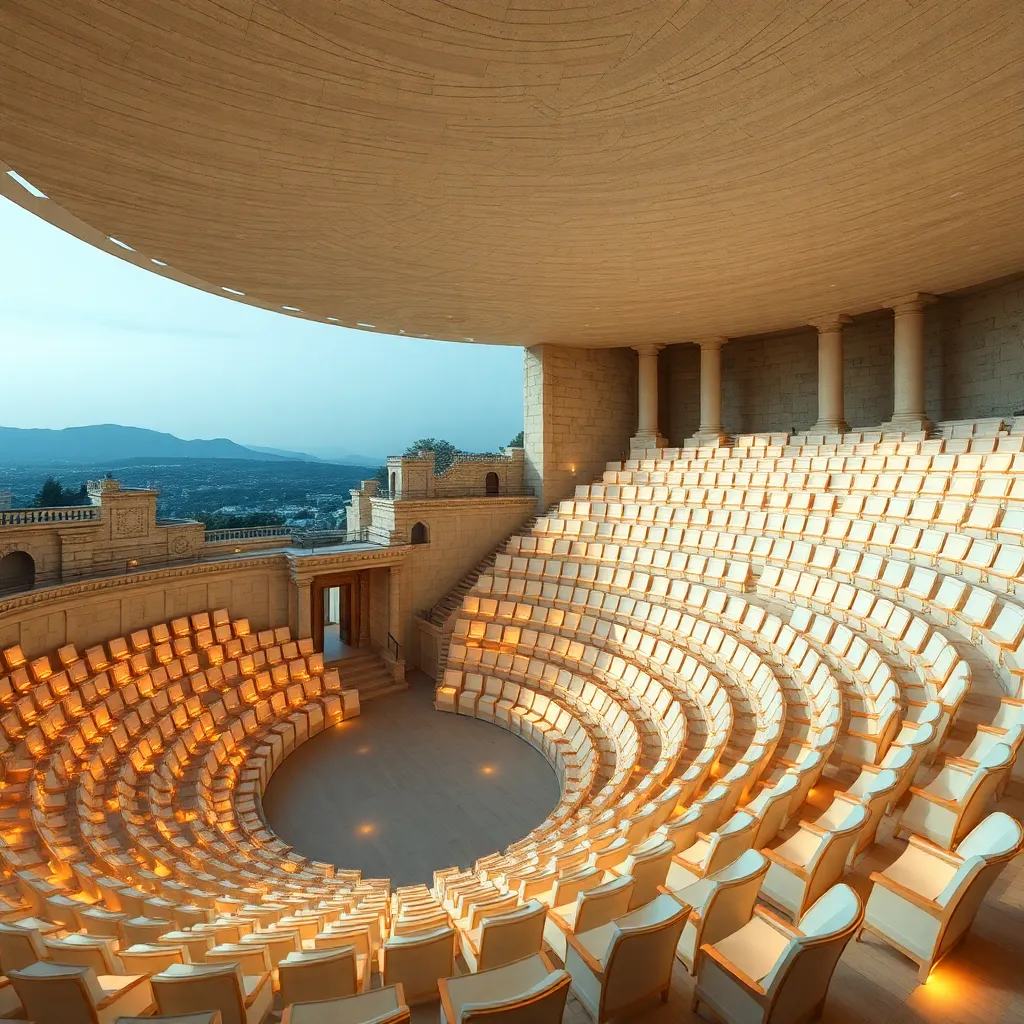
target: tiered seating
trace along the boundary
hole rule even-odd
[[[659,892],[673,895],[683,914],[676,955],[698,976],[697,991],[711,1005],[727,997],[729,934],[744,925],[793,948],[744,997],[768,1005],[790,986],[800,990],[801,932],[751,916],[757,897],[817,936],[807,944],[807,965],[836,961],[864,912],[842,878],[876,841],[883,820],[950,848],[985,817],[992,794],[1005,787],[1024,737],[1024,436],[927,438],[876,433],[830,437],[749,436],[727,449],[658,450],[614,467],[510,543],[464,599],[435,703],[438,709],[483,718],[521,735],[549,757],[563,785],[563,801],[526,839],[460,873],[437,875],[434,890],[446,899],[478,899],[505,915],[532,899],[547,907],[545,944],[567,964],[582,929],[617,926],[620,935]],[[592,951],[588,967],[569,965],[573,991],[595,1018],[602,1019]],[[955,725],[968,698],[986,713],[960,756],[947,756],[946,744],[973,730]],[[802,805],[826,770],[836,793],[830,805],[809,815]],[[931,783],[919,785],[937,756],[945,765]]]
[[[30,662],[17,647],[4,651],[0,695],[5,781],[0,796],[0,856],[9,881],[0,910],[0,965],[35,1006],[72,984],[82,1001],[130,990],[170,1013],[217,1006],[230,1019],[260,1020],[275,994],[296,1019],[408,1020],[409,1006],[441,998],[443,1019],[560,1019],[568,988],[598,1022],[668,991],[675,958],[696,977],[695,998],[728,1020],[737,999],[755,1016],[785,1002],[803,1013],[818,1007],[847,940],[862,927],[916,959],[924,976],[966,931],[994,874],[1024,846],[1021,827],[990,805],[1011,779],[1024,738],[1024,435],[940,437],[861,435],[832,437],[748,436],[731,448],[658,451],[614,467],[509,544],[462,602],[435,707],[505,727],[544,753],[560,779],[561,800],[540,826],[512,846],[403,889],[300,856],[266,827],[259,799],[275,766],[309,736],[358,712],[358,702],[311,649],[282,630],[253,631],[222,611],[175,620],[84,651],[69,647]],[[866,906],[843,880],[870,851],[883,833],[904,852],[874,880]]]

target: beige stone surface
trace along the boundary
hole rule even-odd
[[[944,298],[925,308],[925,412],[932,421],[1006,415],[1024,409],[1024,276],[1020,276]],[[811,325],[781,335],[732,339],[722,348],[723,428],[731,433],[809,428],[818,417],[817,331]],[[875,426],[891,418],[894,408],[893,313],[882,311],[856,319],[843,327],[845,418],[852,427]],[[662,428],[677,445],[696,430],[699,419],[699,352],[696,345],[679,343],[661,353]]]
[[[805,0],[718,0],[703,4],[610,1],[532,3],[323,0],[7,0],[0,7],[0,157],[51,196],[45,216],[66,210],[94,229],[106,249],[163,273],[245,292],[243,300],[353,326],[457,340],[592,347],[674,342],[716,334],[732,337],[792,327],[823,308],[862,313],[905,291],[945,292],[1020,270],[1024,263],[1021,80],[1024,69],[1024,13],[1018,0],[941,0],[824,6]],[[132,255],[105,240],[109,234],[136,248]]]
[[[637,354],[628,349],[586,350],[555,346],[539,346],[524,353],[524,411],[526,458],[525,483],[533,488],[540,509],[570,494],[577,483],[587,483],[602,472],[607,461],[627,457],[631,438],[637,431]]]

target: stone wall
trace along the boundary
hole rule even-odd
[[[403,655],[412,666],[420,663],[416,631],[413,627],[415,612],[428,610],[447,593],[486,556],[523,524],[534,512],[533,498],[499,498],[481,498],[394,502],[395,541],[408,541],[414,523],[421,522],[427,527],[428,543],[410,546],[406,551],[401,575],[400,618],[396,638],[402,646]]]
[[[497,495],[522,495],[524,487],[524,452],[522,448],[507,448],[496,454],[460,454],[445,472],[435,475],[435,457],[433,452],[425,452],[412,456],[390,456],[387,461],[389,487],[392,491],[391,497],[400,500],[418,500],[434,498],[481,497],[488,495],[487,476],[493,473],[497,478]],[[353,499],[362,492],[352,491]]]
[[[212,563],[158,571],[125,578],[118,577],[66,584],[58,588],[18,595],[0,602],[0,648],[19,643],[29,658],[48,653],[69,642],[82,651],[91,645],[184,615],[226,606],[233,618],[247,617],[254,628],[264,628],[289,622],[289,575],[286,559],[280,557],[241,562]]]
[[[962,295],[944,297],[926,309],[926,412],[932,420],[977,418],[1011,414],[1024,408],[1024,275]],[[806,327],[782,334],[731,340],[722,349],[723,427],[728,433],[806,429],[817,420],[817,337],[814,328]],[[884,309],[857,318],[844,329],[844,366],[846,417],[852,427],[876,426],[890,417],[893,409],[893,317]],[[672,445],[681,445],[699,424],[699,348],[686,344],[669,347],[661,354],[661,427]]]
[[[625,457],[637,425],[637,355],[630,349],[580,349],[543,345],[524,351],[524,423],[526,458],[525,483],[534,489],[540,510],[573,493],[576,483],[588,483],[600,475],[607,462]]]

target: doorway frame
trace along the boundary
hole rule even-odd
[[[352,599],[349,603],[349,635],[357,638],[355,642],[347,646],[358,647],[361,633],[362,589],[365,585],[363,572],[359,570],[315,576],[310,583],[311,589],[312,635],[315,650],[323,652],[325,627],[324,619],[325,609],[325,591],[335,587],[352,586]]]

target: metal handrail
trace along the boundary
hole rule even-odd
[[[396,661],[400,660],[400,646],[398,642],[389,631],[387,639],[387,650]]]

